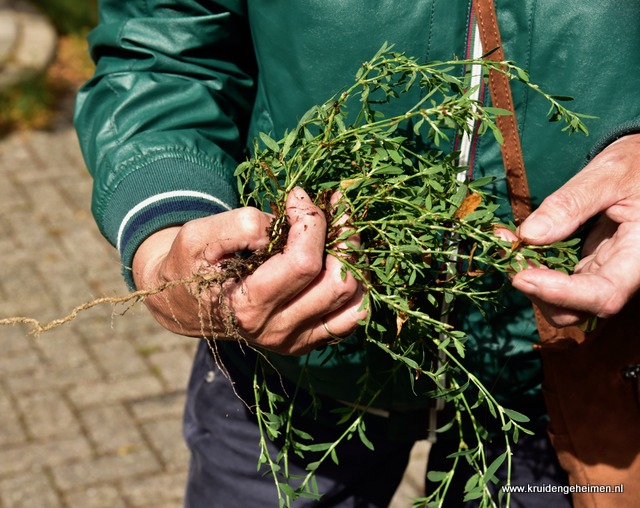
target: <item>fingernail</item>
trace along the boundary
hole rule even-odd
[[[519,228],[518,233],[519,236],[526,240],[544,240],[552,230],[554,226],[553,222],[545,215],[537,215],[534,211],[522,224]]]

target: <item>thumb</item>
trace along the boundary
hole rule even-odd
[[[529,216],[520,226],[517,233],[524,241],[533,244],[545,244],[564,239],[570,236],[578,227],[597,214],[605,210],[610,217],[617,222],[629,221],[629,210],[634,210],[637,217],[640,198],[640,184],[638,178],[637,154],[640,147],[640,134],[626,135],[612,143],[589,162],[586,166],[559,189],[547,197],[536,211]]]
[[[558,190],[546,198],[540,205],[518,228],[517,235],[526,242],[536,245],[542,245],[565,239],[575,232],[580,226],[592,217],[609,206],[615,199],[611,191],[612,187],[601,181],[597,174],[583,170]]]

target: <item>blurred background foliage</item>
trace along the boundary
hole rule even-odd
[[[48,16],[60,35],[78,35],[83,36],[96,24],[98,15],[97,0],[31,0],[34,5],[40,8],[43,13]]]
[[[0,135],[19,129],[45,129],[51,126],[59,114],[71,115],[73,98],[78,87],[92,75],[93,65],[88,55],[86,37],[97,22],[98,16],[97,0],[29,0],[48,18],[58,33],[58,44],[55,60],[43,75],[34,76],[15,86],[0,92]]]

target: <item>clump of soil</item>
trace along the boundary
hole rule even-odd
[[[219,265],[221,272],[220,280],[237,282],[242,280],[254,273],[257,269],[269,259],[275,255],[283,252],[287,242],[290,226],[288,221],[284,215],[273,219],[267,229],[267,233],[270,239],[268,246],[250,253],[237,253],[235,256],[222,260]]]
[[[290,225],[286,214],[280,214],[273,218],[267,230],[270,241],[267,247],[248,253],[239,253],[232,257],[222,260],[219,264],[222,276],[217,280],[238,282],[253,274],[262,264],[275,255],[283,252],[287,243]],[[313,200],[324,214],[328,225],[327,232],[327,242],[339,234],[339,228],[331,227],[333,216],[332,212],[333,208],[330,202],[331,191],[323,191]]]

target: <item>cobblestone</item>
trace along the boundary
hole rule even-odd
[[[0,327],[0,508],[132,508],[137,507],[180,508],[189,457],[181,434],[181,418],[186,385],[196,341],[165,332],[142,307],[126,311],[106,306],[89,310],[74,321],[36,338],[29,335],[29,326]],[[14,133],[0,140],[0,318],[23,315],[46,321],[62,317],[77,305],[95,297],[127,294],[115,251],[100,235],[90,213],[91,179],[84,167],[70,119],[51,131]]]
[[[95,450],[101,455],[123,453],[129,450],[142,448],[145,444],[136,421],[131,417],[123,405],[109,405],[96,407],[82,412],[80,416],[85,429]]]
[[[182,500],[184,492],[184,486],[187,474],[183,473],[165,474],[148,477],[137,481],[125,481],[122,485],[122,491],[124,496],[132,507],[148,508],[150,504],[150,493],[157,493],[157,498],[164,500],[164,504],[154,504],[154,508],[161,508],[178,507],[182,505]]]
[[[78,435],[62,439],[49,439],[42,442],[31,442],[17,446],[4,446],[0,452],[0,478],[9,477],[14,473],[35,472],[54,469],[58,466],[86,459],[91,456],[92,452],[84,436]]]
[[[76,492],[70,493],[67,497],[67,504],[69,508],[126,508],[127,505],[119,493],[117,488],[107,485],[108,486],[93,487]]]
[[[0,482],[0,494],[6,506],[14,508],[60,508],[63,506],[47,475],[42,473],[21,475]]]
[[[55,482],[63,490],[70,490],[74,488],[96,485],[107,484],[129,478],[157,473],[161,468],[159,463],[154,454],[144,448],[131,451],[127,449],[118,454],[90,458],[82,462],[76,462],[56,467],[52,471]],[[152,493],[150,499],[154,499]]]

